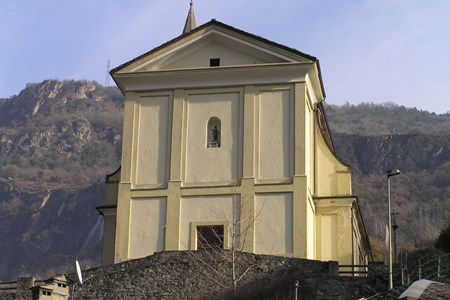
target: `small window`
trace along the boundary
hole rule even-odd
[[[201,249],[224,248],[224,225],[212,225],[210,226],[197,226],[197,249],[199,250]]]
[[[216,117],[213,117],[209,119],[207,127],[207,148],[217,148],[221,147],[221,124],[220,120]]]
[[[220,58],[210,58],[210,67],[215,67],[220,66]]]

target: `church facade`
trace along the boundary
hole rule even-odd
[[[107,191],[104,205],[98,208],[105,219],[103,265],[142,257],[165,250],[194,250],[210,246],[233,248],[252,253],[337,261],[342,264],[362,264],[367,262],[370,249],[356,195],[352,194],[350,168],[337,158],[326,119],[323,103],[325,96],[318,59],[314,57],[214,20],[196,28],[188,18],[185,31],[182,35],[112,70],[111,75],[125,96],[122,158],[121,168],[107,177]]]

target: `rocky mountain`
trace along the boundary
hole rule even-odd
[[[97,82],[48,80],[37,84],[30,84],[16,96],[0,100],[0,237],[0,280],[14,280],[20,275],[37,275],[43,277],[57,273],[68,273],[73,269],[71,256],[79,256],[84,269],[100,264],[102,219],[95,208],[103,202],[105,175],[116,170],[120,163],[123,97],[116,87],[102,87]],[[327,106],[326,111],[338,156],[353,168],[353,192],[359,196],[368,232],[375,239],[384,240],[387,212],[386,169],[399,168],[403,174],[392,179],[392,200],[398,226],[399,244],[421,245],[435,238],[449,217],[450,167],[450,114],[438,115],[392,104],[378,105],[368,103],[360,105]]]
[[[79,256],[85,266],[94,266],[100,263],[103,220],[94,207],[102,204],[104,191],[104,177],[118,167],[120,159],[123,97],[117,88],[101,86],[95,82],[81,81],[63,81],[50,80],[37,84],[29,84],[19,95],[0,100],[0,234],[1,238],[0,247],[0,280],[11,280],[20,275],[42,275],[63,271],[67,268],[73,268],[71,256]]]
[[[104,88],[94,82],[80,81],[62,81],[49,80],[38,84],[29,84],[19,95],[0,102],[0,177],[4,179],[13,180],[16,186],[31,191],[38,190],[42,188],[51,189],[70,186],[76,188],[82,187],[90,183],[95,182],[105,174],[105,170],[111,171],[118,167],[121,148],[121,136],[123,97],[116,88]]]

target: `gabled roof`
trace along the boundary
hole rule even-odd
[[[304,53],[293,48],[288,47],[269,40],[253,34],[249,33],[213,19],[212,20],[200,26],[165,43],[135,58],[111,70],[111,74],[113,74],[120,71],[131,64],[157,51],[167,47],[185,38],[209,27],[216,26],[221,27],[225,29],[247,37],[261,42],[280,49],[311,61],[318,62],[318,59],[315,57]]]
[[[256,64],[287,63],[302,63],[314,65],[315,72],[318,80],[323,98],[325,97],[319,62],[317,58],[297,50],[236,28],[213,19],[212,20],[157,47],[115,68],[111,70],[110,74],[114,77],[119,74],[155,71],[164,70],[161,66],[172,67],[169,63],[176,55],[180,55],[182,49],[187,49],[191,47],[190,51],[194,53],[201,42],[212,41],[222,43],[222,46],[228,46],[243,53],[251,54],[260,59]],[[192,66],[195,68],[201,68],[207,66]]]

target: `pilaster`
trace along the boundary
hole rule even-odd
[[[130,220],[131,206],[130,208],[131,192],[131,183],[120,183],[118,190],[117,216],[116,233],[116,238],[114,263],[118,263],[129,259]]]
[[[135,140],[134,125],[137,119],[135,113],[137,106],[135,102],[136,94],[133,92],[128,92],[125,94],[124,117],[124,121],[122,137],[122,149],[121,172],[121,182],[131,182],[132,174],[132,163],[134,147]],[[134,145],[131,148],[130,145]]]
[[[293,236],[293,252],[295,257],[306,258],[308,253],[307,249],[308,237],[307,235],[308,231],[308,226],[312,226],[314,224],[308,224],[307,213],[308,198],[307,187],[307,176],[295,176],[293,182]]]
[[[255,212],[255,191],[254,178],[242,178],[241,183],[241,196],[240,219],[240,247],[244,252],[255,253],[255,224],[257,221],[258,216],[258,212]]]
[[[254,178],[255,150],[255,88],[252,84],[251,86],[245,86],[244,93],[244,105],[243,142],[243,178]]]
[[[294,172],[295,176],[302,175],[306,175],[307,165],[307,150],[306,148],[308,144],[307,139],[309,132],[306,125],[306,83],[296,83],[295,86],[295,99],[294,106],[295,116],[294,118],[295,122],[294,126],[295,142],[295,149],[294,155],[295,165]]]
[[[170,168],[170,181],[181,181],[181,177],[182,149],[183,123],[183,114],[185,93],[184,90],[175,90],[174,93],[173,105],[172,118],[172,132],[171,145]]]
[[[180,234],[180,224],[181,202],[181,181],[174,181],[169,183],[168,187],[167,202],[167,210],[165,230],[165,240],[164,251],[179,250]]]

